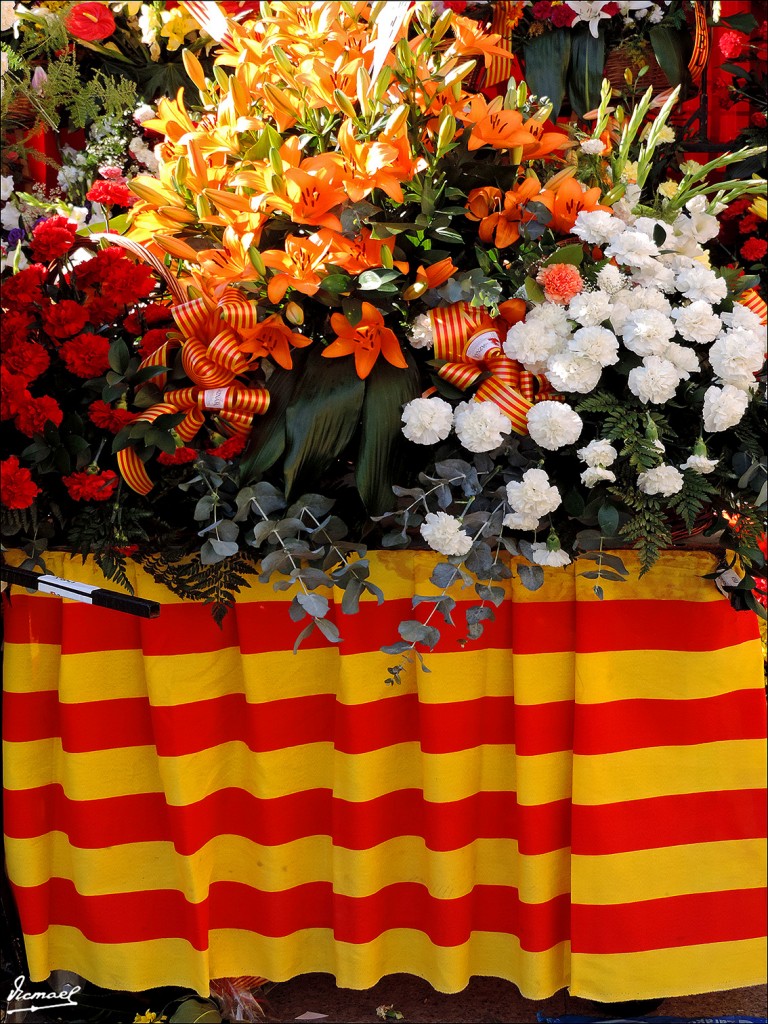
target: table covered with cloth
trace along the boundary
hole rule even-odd
[[[150,621],[14,587],[5,597],[4,824],[7,870],[19,911],[33,982],[62,967],[104,987],[136,990],[175,984],[206,992],[211,978],[256,974],[278,982],[307,972],[331,972],[342,987],[365,988],[391,972],[417,974],[443,993],[461,990],[474,974],[510,979],[528,999],[542,999],[567,986],[574,995],[605,1001],[696,993],[758,984],[765,979],[765,701],[758,623],[753,612],[736,612],[705,575],[716,563],[710,552],[669,552],[640,580],[636,555],[622,551],[631,579],[605,583],[601,601],[579,565],[547,570],[544,586],[530,592],[515,578],[480,639],[466,644],[465,608],[478,600],[471,588],[451,591],[459,604],[424,672],[410,665],[397,687],[384,684],[393,657],[378,648],[396,640],[399,621],[427,614],[411,597],[438,592],[428,583],[437,555],[386,551],[371,556],[372,574],[387,601],[363,600],[356,617],[331,608],[343,641],[331,646],[319,634],[291,653],[298,626],[287,616],[291,595],[254,580],[218,629],[207,606],[180,601],[133,564],[129,566],[137,595],[163,602],[160,617]],[[101,587],[105,580],[91,562],[50,553],[47,571]]]

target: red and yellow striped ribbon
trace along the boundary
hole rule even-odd
[[[738,300],[740,304],[746,307],[756,314],[760,319],[762,324],[766,326],[767,320],[767,308],[765,300],[759,294],[755,289],[749,289],[742,294]]]
[[[508,358],[502,351],[499,322],[492,319],[488,313],[465,302],[431,310],[429,314],[435,339],[434,350],[436,358],[445,361],[438,371],[439,375],[449,383],[461,390],[468,388],[484,373],[490,373],[490,377],[483,381],[474,396],[478,401],[492,401],[510,419],[514,432],[524,435],[528,433],[527,414],[534,402],[557,397],[546,378],[532,374],[515,361]]]
[[[185,417],[174,430],[184,443],[192,439],[205,421],[205,410],[219,410],[224,424],[234,434],[248,432],[254,415],[264,413],[268,407],[270,398],[269,392],[263,388],[247,388],[234,385],[229,387],[212,389],[186,388],[166,393],[164,401],[154,405],[139,416],[135,422],[153,423],[160,415],[185,412]],[[127,447],[117,453],[118,467],[127,484],[135,491],[143,495],[149,493],[154,484],[135,448]]]
[[[516,0],[497,0],[493,5],[493,15],[490,30],[491,34],[500,34],[499,45],[512,50],[512,34],[513,30],[523,16],[524,4]],[[484,89],[502,83],[506,84],[510,78],[520,76],[520,66],[516,57],[511,51],[509,56],[492,55],[486,69],[482,84]]]
[[[182,366],[192,382],[204,388],[217,388],[226,386],[232,382],[237,374],[245,372],[254,359],[240,350],[236,330],[255,326],[258,321],[256,304],[246,299],[237,289],[227,288],[218,303],[207,294],[172,307],[173,316],[184,338],[182,346]]]

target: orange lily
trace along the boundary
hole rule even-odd
[[[370,229],[362,228],[352,239],[334,232],[319,231],[318,235],[330,241],[329,261],[335,266],[339,266],[350,274],[357,274],[369,269],[383,267],[384,265],[381,255],[382,249],[387,249],[393,254],[395,238],[374,239]],[[393,265],[403,273],[408,273],[409,265],[407,261],[393,261]]]
[[[494,241],[497,248],[504,248],[518,241],[520,234],[520,223],[532,219],[533,215],[526,211],[526,204],[534,198],[538,201],[542,201],[541,184],[535,176],[525,179],[505,194],[502,210],[491,214],[480,221],[479,236],[484,242]]]
[[[540,158],[556,150],[573,147],[575,143],[564,133],[560,131],[545,131],[544,125],[534,118],[530,118],[524,122],[523,128],[533,135],[535,143],[532,149],[527,146],[523,147],[523,160],[528,161]]]
[[[251,352],[256,356],[271,356],[278,365],[288,370],[292,369],[291,347],[306,347],[312,343],[312,339],[291,330],[278,313],[269,316],[253,328],[242,331],[243,339],[240,344],[241,351]]]
[[[322,279],[319,273],[327,259],[330,242],[324,242],[315,235],[308,238],[290,235],[285,238],[285,250],[268,250],[260,254],[265,265],[278,271],[268,282],[268,297],[273,304],[281,301],[289,287],[308,295],[314,295],[321,286]]]
[[[489,145],[496,149],[512,149],[516,147],[529,147],[534,150],[538,145],[537,139],[523,125],[522,115],[517,110],[499,110],[488,114],[474,124],[467,144],[470,151],[478,149],[484,145]]]
[[[319,169],[317,174],[310,174],[299,168],[290,168],[284,172],[285,189],[283,197],[272,193],[265,197],[264,204],[267,208],[279,209],[288,214],[294,223],[305,224],[332,229],[341,232],[342,226],[338,216],[330,211],[346,201],[347,196],[343,188],[334,186],[330,179],[329,169]]]
[[[451,278],[458,269],[449,257],[438,262],[425,267],[419,266],[416,272],[416,281],[425,283],[428,289],[437,288]]]
[[[484,220],[494,212],[498,212],[502,206],[503,198],[501,190],[492,186],[484,186],[473,190],[468,194],[466,205],[467,210],[466,217],[471,220],[476,221]]]
[[[354,354],[356,372],[361,379],[366,379],[380,354],[392,365],[401,368],[408,368],[397,338],[393,331],[385,326],[383,316],[379,310],[369,303],[362,302],[362,318],[356,325],[352,326],[344,315],[335,312],[331,317],[331,324],[338,337],[323,351],[322,356],[330,358]]]
[[[580,183],[572,177],[565,177],[554,191],[545,190],[537,199],[552,212],[552,218],[548,226],[554,232],[565,235],[571,233],[579,212],[584,211],[602,210],[610,212],[610,207],[599,204],[601,189],[596,187],[584,191]]]
[[[474,20],[454,14],[451,25],[454,36],[454,40],[447,51],[449,55],[465,56],[482,54],[486,67],[494,56],[505,57],[512,57],[511,51],[503,46],[498,45],[502,37],[497,33],[490,34]]]

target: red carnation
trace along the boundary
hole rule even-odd
[[[96,400],[89,405],[88,416],[95,426],[115,434],[135,420],[138,414],[125,409],[114,408],[102,400]]]
[[[231,459],[238,455],[243,451],[246,441],[246,435],[235,435],[222,443],[218,447],[210,449],[208,453],[225,460]]]
[[[75,241],[76,225],[63,216],[56,216],[40,222],[34,227],[32,235],[32,251],[35,259],[45,263],[54,260],[70,251]]]
[[[533,5],[531,9],[531,13],[536,20],[543,21],[550,20],[552,12],[552,5],[551,0],[538,0]]]
[[[122,207],[130,207],[137,201],[138,197],[130,191],[124,181],[99,180],[94,182],[86,195],[87,199],[107,206],[114,205]]]
[[[114,17],[107,5],[97,2],[83,2],[75,5],[71,10],[64,23],[69,33],[79,39],[90,41],[103,40],[112,34],[115,30],[116,25]]]
[[[26,382],[23,377],[13,373],[3,363],[0,367],[0,420],[6,420],[15,416],[22,403],[31,397],[26,388]]]
[[[5,350],[17,342],[27,341],[29,333],[33,320],[30,314],[22,310],[15,309],[3,313],[2,318],[0,336],[0,350]]]
[[[551,21],[554,26],[559,28],[570,27],[576,18],[576,11],[564,4],[553,7],[551,15]]]
[[[84,289],[101,284],[109,280],[116,266],[127,260],[124,251],[115,246],[111,246],[98,252],[91,258],[77,264],[74,270],[75,283],[79,289]]]
[[[53,338],[67,338],[81,331],[88,320],[88,313],[78,302],[65,299],[43,308],[42,314],[44,330]]]
[[[721,35],[718,44],[720,51],[727,59],[733,59],[739,57],[743,51],[747,38],[742,33],[734,31],[727,31]]]
[[[5,351],[3,357],[6,367],[13,373],[18,375],[28,383],[44,373],[50,364],[50,358],[47,351],[38,343],[23,341],[15,341]]]
[[[62,423],[63,413],[57,402],[51,396],[45,395],[37,398],[29,397],[21,404],[16,413],[15,423],[20,432],[30,437],[43,432],[46,422],[51,421],[56,427]]]
[[[171,454],[162,451],[158,456],[158,462],[163,465],[182,465],[193,461],[199,456],[197,450],[187,447],[179,447]]]
[[[109,340],[100,334],[84,333],[62,344],[60,351],[61,356],[68,370],[72,373],[82,378],[87,379],[98,376],[109,369]]]
[[[126,331],[136,336],[142,335],[148,329],[163,323],[170,323],[172,319],[170,307],[159,303],[151,303],[132,312],[124,319],[123,324]]]
[[[34,264],[3,280],[0,295],[4,309],[15,309],[24,308],[34,304],[40,305],[43,300],[42,284],[45,279],[47,271],[45,267],[39,264]]]
[[[138,352],[141,357],[145,359],[156,351],[168,340],[168,329],[156,328],[147,331],[144,335],[138,348]]]
[[[740,251],[745,260],[749,262],[755,262],[761,259],[765,255],[768,250],[768,243],[765,239],[751,238],[745,242]]]
[[[33,481],[29,469],[20,466],[18,460],[15,456],[11,456],[0,463],[0,504],[9,509],[24,509],[30,507],[41,490]]]
[[[749,214],[738,222],[738,233],[748,235],[753,233],[758,229],[759,222],[758,218],[753,214]]]
[[[93,473],[88,470],[84,470],[62,478],[71,498],[78,501],[104,501],[109,499],[115,491],[118,481],[117,475],[111,470]]]

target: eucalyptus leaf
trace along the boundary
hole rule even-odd
[[[301,593],[296,595],[296,599],[299,604],[307,614],[314,618],[322,618],[327,614],[329,607],[329,602],[327,598],[319,594],[309,593],[310,594]]]
[[[523,49],[526,79],[531,91],[540,97],[546,96],[553,105],[552,118],[557,118],[564,98],[571,51],[571,29],[555,28],[540,35],[526,39]]]
[[[418,642],[427,645],[431,650],[437,644],[440,638],[440,633],[438,629],[428,626],[417,620],[406,620],[401,622],[398,628],[398,632],[403,639],[412,643]]]
[[[544,572],[542,567],[538,565],[520,565],[518,568],[518,575],[524,587],[530,591],[536,591],[544,584]]]

